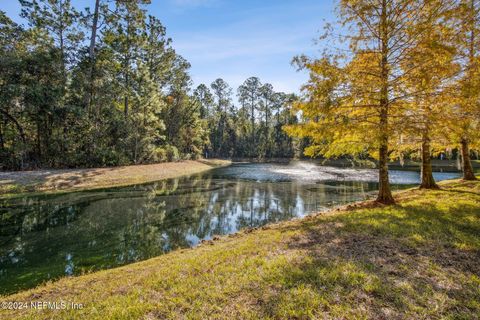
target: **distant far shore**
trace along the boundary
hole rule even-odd
[[[315,163],[320,165],[342,167],[375,168],[375,162],[368,160],[354,161],[346,159],[303,159],[299,160],[287,158],[254,159],[246,158],[234,158],[230,160],[218,159],[188,160],[184,161],[154,164],[124,166],[103,168],[69,169],[44,169],[29,171],[12,171],[0,172],[0,197],[3,198],[33,193],[64,192],[123,186],[145,183],[199,173],[220,166],[224,166],[234,163],[294,163],[300,161]],[[459,172],[457,161],[453,160],[432,160],[433,171],[454,172]],[[402,164],[397,161],[389,164],[389,169],[419,171],[420,163],[409,160]],[[480,160],[473,160],[473,165],[476,172],[480,172]]]
[[[362,160],[340,159],[313,159],[305,158],[301,159],[285,158],[268,158],[264,159],[248,158],[232,158],[233,163],[289,163],[300,161],[305,161],[327,166],[342,167],[374,168],[375,168],[376,164],[375,160]],[[457,172],[461,171],[457,160],[446,160],[432,159],[432,166],[434,171],[451,172]],[[389,162],[389,168],[392,169],[397,170],[420,171],[421,161],[406,160],[403,164],[398,161]],[[480,160],[472,160],[472,165],[477,172],[480,172]]]
[[[111,187],[126,186],[136,184],[145,183],[199,173],[216,167],[229,165],[232,162],[228,160],[210,159],[206,160],[191,160],[156,164],[124,166],[105,168],[75,169],[45,169],[32,171],[12,172],[0,172],[0,197],[9,197],[21,195],[26,193],[31,194],[36,193],[77,191]]]

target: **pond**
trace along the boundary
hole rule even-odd
[[[135,186],[43,196],[34,196],[0,201],[0,294],[10,293],[35,286],[45,281],[68,275],[72,275],[119,266],[157,256],[177,248],[194,246],[204,239],[210,239],[215,235],[222,235],[236,232],[241,229],[261,226],[270,223],[300,217],[338,205],[369,198],[375,195],[377,175],[376,170],[326,167],[307,162],[299,162],[288,165],[276,164],[235,164],[229,167],[215,169],[202,174]],[[392,170],[389,175],[395,189],[409,187],[419,182],[419,172]],[[435,179],[441,180],[459,177],[459,173],[434,173]]]

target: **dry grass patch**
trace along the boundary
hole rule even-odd
[[[75,191],[124,186],[151,182],[199,173],[220,166],[229,165],[231,161],[215,159],[208,160],[204,159],[195,161],[191,160],[187,161],[142,165],[137,165],[106,168],[78,169],[54,170],[43,170],[16,172],[0,172],[0,196],[5,197],[21,195],[23,193],[42,192]]]

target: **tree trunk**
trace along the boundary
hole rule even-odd
[[[95,2],[95,6],[93,20],[91,33],[89,51],[89,56],[92,61],[95,57],[95,53],[96,37],[98,25],[99,9],[100,0],[96,0]]]
[[[96,0],[95,5],[93,20],[90,40],[89,53],[90,64],[89,73],[89,88],[86,99],[89,112],[91,112],[93,96],[94,96],[94,85],[95,59],[95,53],[96,39],[98,24],[99,10],[100,0]],[[99,110],[97,109],[97,115],[99,114]]]
[[[130,29],[130,16],[128,16],[127,20],[126,37],[127,45],[125,57],[125,86],[124,107],[124,115],[126,120],[128,118],[129,108],[129,100],[128,96],[129,92],[129,79],[130,57],[130,48],[131,50],[129,34],[131,30]]]
[[[62,74],[64,78],[64,82],[63,84],[65,87],[66,83],[66,73],[65,58],[65,54],[64,35],[65,27],[63,23],[64,15],[63,9],[64,3],[60,0],[59,7],[60,14],[59,21],[59,34],[60,48],[61,60]]]
[[[427,130],[422,135],[422,155],[421,178],[421,183],[420,188],[423,189],[439,189],[439,188],[435,181],[433,177],[431,161],[430,138]]]
[[[463,138],[461,141],[462,166],[463,174],[463,179],[466,180],[477,180],[473,171],[473,169],[470,157],[470,152],[467,139]]]
[[[43,152],[42,151],[41,132],[41,127],[40,120],[37,120],[36,124],[37,136],[37,162],[40,163],[41,163],[42,155]]]
[[[390,187],[389,179],[388,164],[388,111],[387,106],[388,100],[386,94],[385,94],[381,101],[380,122],[379,131],[380,129],[379,163],[379,192],[376,201],[383,204],[394,204],[395,202],[392,195]],[[381,90],[386,92],[385,89]]]
[[[129,103],[128,98],[126,95],[124,98],[124,115],[126,119],[128,117],[129,109]]]
[[[1,151],[4,151],[5,147],[4,146],[4,141],[3,126],[2,122],[4,121],[0,121],[0,147]]]
[[[252,129],[251,136],[251,140],[252,146],[251,144],[252,152],[251,156],[253,156],[255,151],[255,116],[254,111],[255,113],[254,106],[254,98],[252,93],[251,102],[251,119]]]
[[[269,127],[268,122],[269,124],[268,113],[268,106],[267,99],[265,99],[265,130],[264,134],[265,144],[265,157],[269,158],[270,156],[270,143],[268,135],[269,133]]]
[[[382,0],[382,12],[380,30],[381,28],[381,50],[382,54],[381,61],[381,89],[379,117],[379,159],[379,192],[376,201],[383,204],[395,204],[390,188],[388,169],[388,117],[389,99],[388,95],[389,83],[388,48],[388,34],[387,30],[388,26],[387,15],[387,0]]]
[[[384,139],[379,149],[379,190],[378,195],[376,201],[383,204],[394,204],[395,202],[392,195],[390,187],[389,179],[388,166],[387,161],[388,163],[388,146]]]

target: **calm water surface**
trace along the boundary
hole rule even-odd
[[[325,167],[306,162],[299,162],[291,165],[269,164],[236,164],[226,168],[218,168],[204,174],[135,186],[65,194],[4,200],[0,201],[0,294],[15,292],[61,276],[115,267],[156,256],[177,248],[194,246],[200,241],[218,235],[233,233],[243,228],[256,227],[269,223],[300,217],[337,205],[365,199],[374,195],[377,188],[377,174],[375,170]],[[419,172],[391,171],[389,176],[396,189],[419,183]],[[456,173],[434,173],[437,180],[456,178],[460,175]]]

